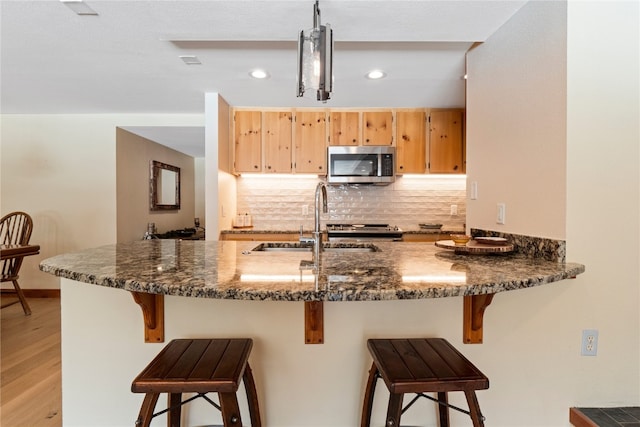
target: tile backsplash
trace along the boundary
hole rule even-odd
[[[321,224],[323,228],[325,223],[385,223],[398,226],[405,230],[417,230],[420,223],[442,223],[445,228],[463,228],[466,221],[466,176],[426,176],[422,177],[398,177],[395,183],[387,186],[327,186],[329,214],[321,214]],[[243,175],[237,179],[237,213],[252,215],[254,230],[298,230],[301,224],[306,231],[312,229],[314,222],[314,199],[315,189],[319,179],[315,177],[295,178],[264,175]],[[457,215],[451,215],[451,205],[457,205]]]

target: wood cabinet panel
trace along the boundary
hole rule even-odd
[[[463,115],[462,111],[456,110],[449,110],[445,111],[433,111],[430,113],[429,162],[429,173],[464,173],[464,168],[463,159],[464,155],[463,148]]]
[[[396,111],[396,159],[396,169],[397,173],[426,173],[426,117],[424,111]]]
[[[336,111],[330,113],[330,123],[329,145],[340,146],[356,146],[360,144],[360,112],[344,112]]]
[[[295,171],[299,173],[309,173],[326,174],[326,113],[323,111],[305,111],[295,113]]]
[[[393,115],[392,111],[365,111],[363,114],[362,124],[363,122],[363,145],[393,145]]]
[[[263,124],[264,132],[263,136],[264,158],[264,166],[263,171],[266,173],[290,173],[292,170],[292,113],[288,111],[265,111],[263,114]]]
[[[445,234],[413,234],[405,233],[403,236],[403,242],[435,242],[444,238],[445,235],[448,239],[449,234],[443,235]]]
[[[234,114],[234,168],[235,172],[261,172],[262,155],[261,146],[262,142],[261,127],[261,111],[236,111]]]

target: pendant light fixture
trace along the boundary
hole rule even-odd
[[[304,96],[305,92],[315,90],[317,100],[325,102],[329,99],[332,91],[332,77],[333,35],[329,24],[325,25],[321,25],[318,0],[316,0],[314,7],[313,28],[301,31],[299,36],[298,47],[298,71],[297,75],[298,97]]]

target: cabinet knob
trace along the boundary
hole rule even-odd
[[[401,169],[405,168],[403,166],[399,166],[399,169],[403,170]]]
[[[258,169],[259,168],[258,165],[254,165],[254,169]]]

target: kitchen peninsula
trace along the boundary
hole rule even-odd
[[[176,338],[247,337],[254,340],[251,361],[265,425],[281,426],[326,425],[354,426],[359,419],[367,370],[372,362],[366,348],[367,338],[433,336],[445,337],[473,361],[489,357],[505,363],[508,353],[494,354],[484,345],[463,345],[464,301],[475,298],[483,302],[497,294],[484,316],[484,343],[512,342],[523,326],[544,316],[546,305],[581,282],[576,280],[553,283],[584,272],[584,265],[525,255],[519,239],[514,238],[522,252],[495,256],[456,255],[453,251],[438,248],[432,243],[374,242],[379,251],[371,252],[325,250],[317,273],[306,268],[313,252],[253,250],[265,242],[251,241],[211,241],[149,240],[103,246],[49,258],[40,263],[41,270],[61,277],[63,377],[73,386],[65,396],[71,415],[74,408],[96,406],[96,402],[112,402],[119,409],[109,414],[109,425],[133,425],[141,403],[141,396],[129,392],[132,380],[164,344],[143,341],[143,317],[131,294],[151,304],[161,316],[144,321],[164,320],[164,341]],[[322,305],[324,335],[321,345],[307,345],[305,305]],[[189,425],[214,425],[209,407],[189,407]],[[511,304],[522,299],[537,301],[514,314]],[[406,418],[432,416],[432,408],[427,404]],[[83,425],[81,417],[67,419],[68,425]],[[305,423],[310,415],[315,423]]]
[[[264,246],[251,242],[220,241],[215,242],[168,240],[145,240],[106,246],[54,257],[43,261],[40,266],[41,270],[74,281],[131,291],[137,303],[142,306],[145,317],[147,342],[160,342],[164,340],[163,321],[163,302],[154,296],[173,296],[236,300],[328,302],[407,300],[465,296],[464,342],[482,342],[482,315],[495,293],[536,286],[573,277],[585,271],[582,264],[560,262],[518,254],[487,256],[463,255],[440,249],[430,244],[378,242],[366,245],[328,244],[317,265],[311,265],[311,251],[306,251],[294,243],[283,243],[273,251],[265,251]],[[322,331],[306,327],[306,342],[323,343]],[[306,313],[306,320],[313,323],[322,322],[322,313]],[[307,305],[306,310],[322,310],[322,307]],[[309,336],[319,335],[318,341],[311,341]],[[154,332],[160,334],[150,339]]]

